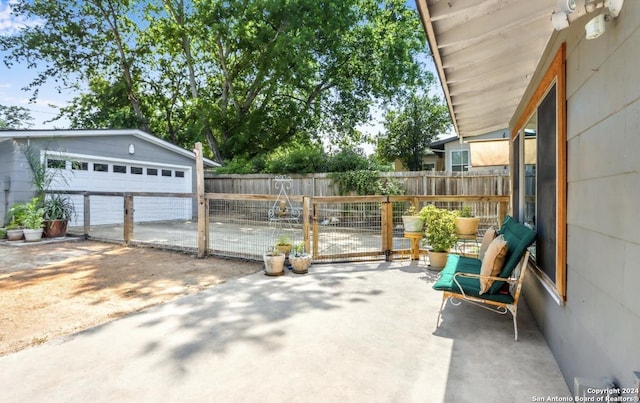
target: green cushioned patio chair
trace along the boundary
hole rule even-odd
[[[451,300],[452,305],[457,306],[465,301],[497,313],[504,314],[508,312],[512,313],[516,341],[518,340],[517,317],[517,308],[529,256],[528,247],[534,242],[536,234],[533,230],[517,222],[512,217],[506,216],[498,234],[503,234],[507,244],[507,252],[504,265],[498,276],[484,276],[480,274],[482,262],[478,259],[453,254],[449,256],[446,266],[442,271],[439,278],[433,286],[435,290],[443,291],[443,298],[437,320],[437,327],[439,327],[441,315],[447,300]],[[480,278],[495,280],[487,292],[480,295]]]

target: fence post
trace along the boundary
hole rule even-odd
[[[124,228],[123,232],[124,242],[127,246],[129,244],[133,233],[134,213],[134,203],[133,196],[125,192],[124,197]]]
[[[311,198],[307,196],[303,196],[303,204],[302,208],[303,220],[302,225],[304,248],[304,252],[309,253],[310,249],[310,225],[309,220],[310,212]]]
[[[193,151],[195,153],[196,161],[196,172],[197,192],[198,214],[197,237],[198,252],[197,256],[200,258],[204,257],[206,252],[206,241],[207,243],[206,231],[207,227],[206,222],[207,218],[204,191],[204,170],[203,166],[202,143],[197,142]]]
[[[498,226],[501,226],[507,213],[507,209],[508,203],[506,202],[501,201],[498,205],[498,217],[499,223],[498,221]]]
[[[84,238],[88,240],[90,229],[90,197],[88,191],[83,194],[83,224]]]
[[[382,203],[382,221],[381,225],[382,229],[382,248],[384,252],[386,261],[392,261],[393,237],[393,204],[390,202],[388,196],[386,201]]]

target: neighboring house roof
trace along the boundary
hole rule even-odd
[[[554,32],[551,13],[560,11],[557,0],[522,0],[502,1],[468,0],[455,1],[417,0],[416,2],[448,104],[456,132],[463,138],[478,135],[508,127],[521,98],[528,86],[550,37]],[[571,22],[585,14],[584,7],[579,7],[568,17]]]
[[[459,141],[459,137],[457,136],[447,138],[443,139],[432,142],[428,145],[431,150],[435,150],[444,151],[446,143],[447,144],[455,141]]]
[[[105,129],[57,130],[54,129],[50,130],[0,130],[0,142],[8,139],[19,138],[47,138],[56,137],[60,138],[65,137],[96,137],[130,135],[190,158],[195,158],[194,153],[183,148],[161,139],[153,135],[137,129]],[[214,161],[205,158],[203,161],[204,165],[210,167],[217,167],[221,165]]]

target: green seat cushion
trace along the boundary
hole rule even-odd
[[[439,279],[434,283],[433,288],[440,291],[449,291],[458,293],[462,293],[460,289],[454,280],[454,273],[463,273],[480,274],[481,261],[478,259],[462,256],[455,254],[449,254],[447,263],[441,272]],[[505,303],[513,303],[513,297],[508,293],[502,293],[498,291],[494,294],[479,294],[480,288],[480,283],[478,278],[468,278],[459,276],[457,279],[459,284],[463,287],[466,295],[495,301]]]
[[[505,259],[505,263],[498,277],[508,278],[511,274],[519,261],[530,245],[535,241],[536,235],[535,231],[518,222],[510,216],[506,216],[502,226],[499,231],[499,234],[502,234],[507,242],[508,248],[507,254]],[[505,282],[497,281],[492,284],[489,290],[488,294],[498,294]]]

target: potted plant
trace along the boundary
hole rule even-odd
[[[268,252],[263,255],[263,259],[265,267],[265,274],[271,276],[279,276],[284,274],[284,269],[285,255],[278,250],[277,246],[273,246]]]
[[[46,238],[64,237],[66,233],[68,222],[75,217],[75,209],[73,204],[67,196],[61,195],[53,195],[45,200],[44,207],[44,234]]]
[[[297,274],[304,274],[308,273],[308,269],[311,264],[312,260],[311,255],[310,255],[304,251],[304,243],[300,242],[293,247],[293,254],[289,256],[289,260],[291,264],[293,272]]]
[[[455,221],[456,213],[445,209],[440,209],[433,205],[426,205],[419,213],[424,219],[426,227],[425,234],[427,242],[430,247],[428,251],[431,269],[442,269],[446,264],[447,258],[449,250],[456,244],[458,240],[455,227]]]
[[[292,248],[292,244],[290,238],[286,235],[282,234],[284,235],[281,235],[277,238],[275,246],[278,251],[286,256],[288,256]]]
[[[405,232],[422,232],[424,226],[424,222],[422,217],[416,213],[416,209],[414,204],[411,204],[409,208],[405,212],[402,217],[403,225]]]
[[[7,233],[7,241],[20,241],[24,238],[23,228],[23,224],[24,218],[26,211],[26,203],[15,203],[8,211],[8,216],[9,222],[6,227]]]
[[[44,217],[44,208],[41,206],[39,198],[35,197],[30,202],[26,204],[26,207],[22,222],[24,226],[23,232],[26,242],[38,241],[42,238]]]
[[[459,235],[476,235],[480,219],[472,215],[471,206],[463,206],[461,210],[459,211],[455,221],[456,231]]]

